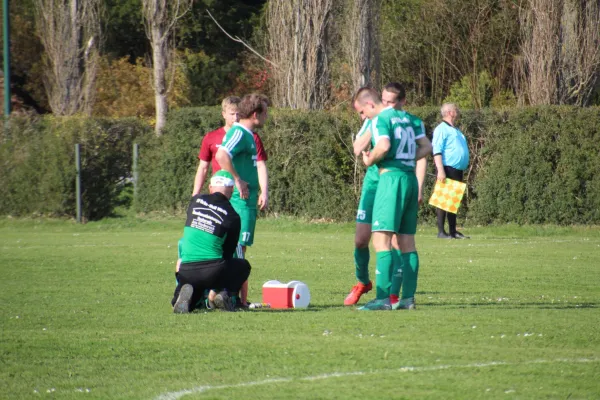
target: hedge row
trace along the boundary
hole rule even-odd
[[[110,216],[121,200],[121,193],[130,174],[132,161],[132,144],[138,135],[148,134],[151,130],[146,125],[135,119],[110,120],[106,119],[68,118],[43,117],[32,119],[11,118],[0,131],[0,215],[26,216],[33,215],[76,216],[76,193],[75,143],[80,143],[82,195],[82,213],[84,218],[92,220]]]
[[[36,120],[11,120],[10,128],[0,131],[0,213],[16,215],[41,214],[74,215],[74,183],[73,144],[82,143],[84,207],[86,218],[95,219],[110,215],[121,199],[120,192],[126,179],[131,176],[131,149],[134,141],[140,143],[140,170],[137,196],[134,203],[137,212],[181,211],[189,200],[198,163],[197,156],[203,134],[222,124],[219,108],[186,108],[171,111],[164,135],[157,139],[145,124],[136,120],[62,119],[47,117]],[[458,217],[471,223],[519,223],[600,224],[600,108],[536,107],[504,110],[464,111],[459,125],[468,138],[472,161],[467,173],[468,189]],[[267,124],[260,132],[269,156],[270,213],[301,216],[313,219],[350,220],[354,218],[364,168],[353,158],[351,141],[360,124],[356,116],[346,111],[330,112],[271,110]],[[429,136],[440,120],[438,108],[410,109],[424,120]],[[421,220],[434,222],[433,208],[426,205],[421,208]],[[425,197],[429,197],[435,178],[429,175],[426,182]],[[431,161],[428,173],[436,174]]]

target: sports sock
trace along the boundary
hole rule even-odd
[[[437,222],[438,233],[442,233],[444,232],[444,228],[446,216],[446,212],[440,208],[436,208],[436,212]]]
[[[392,267],[393,262],[392,257],[392,251],[386,251],[376,252],[376,299],[385,299],[389,298],[391,285],[390,274]]]
[[[391,287],[390,291],[391,295],[399,296],[402,283],[403,263],[401,250],[392,249],[392,256],[393,262],[391,272]]]
[[[407,298],[414,297],[416,292],[418,275],[419,265],[419,261],[418,254],[415,250],[415,252],[406,253],[402,254],[403,266],[402,298],[403,299]]]
[[[369,283],[369,273],[368,266],[370,258],[370,252],[368,247],[366,248],[355,248],[354,252],[355,266],[355,271],[356,277],[359,281],[365,285]]]

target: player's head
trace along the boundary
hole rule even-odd
[[[269,101],[266,96],[259,94],[250,94],[243,97],[238,107],[239,115],[240,119],[251,120],[253,127],[259,127],[263,126],[266,120],[267,116]]]
[[[460,113],[458,108],[456,104],[452,103],[444,103],[441,108],[441,115],[444,120],[448,119],[452,121],[456,120]]]
[[[240,97],[234,96],[230,96],[223,99],[222,104],[222,115],[225,121],[225,126],[230,127],[239,120],[238,106],[241,101]]]
[[[212,194],[216,192],[222,193],[224,195],[229,199],[232,197],[233,190],[235,183],[233,178],[231,174],[224,170],[219,170],[211,177],[209,185],[209,192]]]
[[[374,118],[379,112],[382,105],[380,95],[377,90],[369,87],[363,87],[358,90],[353,99],[353,105],[355,109],[364,120],[365,117],[370,119]]]
[[[405,89],[403,85],[397,82],[389,82],[384,88],[382,94],[382,103],[386,106],[390,106],[396,109],[400,110],[405,105],[406,99],[406,94]]]

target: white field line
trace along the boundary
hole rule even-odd
[[[332,378],[341,378],[353,376],[358,376],[382,374],[401,372],[423,372],[462,368],[482,368],[486,367],[537,364],[572,363],[591,363],[600,361],[600,359],[592,358],[588,358],[566,359],[565,358],[550,360],[536,360],[521,362],[510,362],[496,361],[484,363],[478,363],[464,364],[417,367],[407,366],[395,369],[348,372],[337,372],[326,374],[296,378],[290,377],[276,378],[257,381],[253,381],[235,384],[211,386],[209,385],[196,387],[173,392],[164,393],[156,397],[155,400],[177,400],[186,395],[202,393],[213,390],[217,390],[248,387],[254,386],[285,383],[296,381],[311,381],[322,380]]]

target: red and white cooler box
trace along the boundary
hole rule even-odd
[[[270,308],[277,309],[300,308],[307,308],[310,301],[310,293],[307,285],[299,281],[291,281],[287,283],[282,283],[276,280],[272,280],[264,283],[262,290],[263,303],[267,303],[270,304]]]

